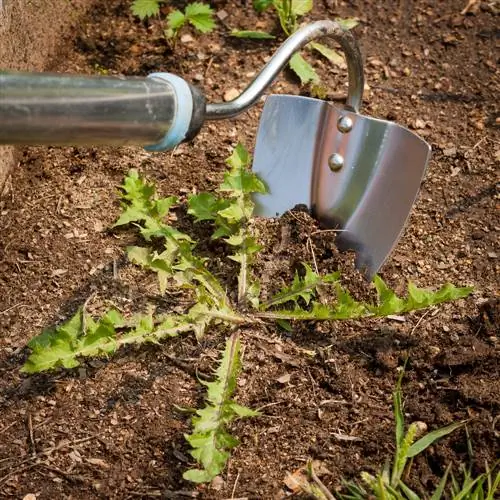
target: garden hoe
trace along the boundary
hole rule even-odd
[[[207,105],[201,92],[177,76],[166,73],[155,73],[144,78],[67,76],[50,74],[0,73],[0,144],[101,145],[141,144],[149,151],[168,150],[196,135],[205,121],[233,118],[254,105],[293,55],[313,39],[330,35],[341,45],[346,57],[349,81],[347,102],[342,108],[323,100],[289,95],[271,95],[266,99],[259,125],[254,156],[253,169],[269,187],[269,194],[255,196],[257,216],[276,217],[298,205],[306,205],[325,228],[335,229],[337,246],[342,250],[354,250],[357,255],[357,266],[369,278],[376,273],[398,241],[418,192],[430,155],[430,146],[415,134],[397,124],[359,114],[364,86],[362,57],[354,37],[334,21],[319,21],[304,27],[287,39],[248,87],[232,102]]]

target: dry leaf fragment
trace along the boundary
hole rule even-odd
[[[352,442],[357,441],[361,441],[361,438],[357,437],[358,436],[353,436],[341,433],[332,433],[332,436],[341,441],[350,441]]]
[[[86,458],[86,460],[89,464],[98,466],[102,468],[107,469],[109,468],[109,464],[105,461],[103,459],[97,458]]]
[[[307,466],[304,466],[292,473],[288,473],[283,482],[289,490],[296,494],[303,492],[310,495],[314,492],[314,498],[320,500],[327,499],[308,478]],[[331,473],[330,472],[321,461],[316,460],[311,463],[317,477],[324,475]]]
[[[290,382],[291,376],[289,373],[286,373],[278,378],[277,381],[282,384],[286,384]]]

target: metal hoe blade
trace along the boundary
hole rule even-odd
[[[276,217],[299,204],[307,205],[324,227],[339,229],[335,244],[342,250],[354,250],[357,255],[356,265],[369,279],[378,271],[398,241],[415,200],[430,157],[430,146],[411,131],[394,123],[364,116],[348,110],[338,109],[325,101],[297,96],[271,95],[266,101],[259,126],[254,157],[253,171],[266,181],[270,194],[255,196],[257,216]]]

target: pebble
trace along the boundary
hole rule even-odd
[[[415,421],[417,422],[413,422],[413,424],[416,428],[417,429],[415,438],[416,437],[419,437],[423,435],[427,432],[428,427],[426,423],[422,421]]]
[[[189,43],[194,41],[194,39],[191,35],[187,34],[185,34],[181,36],[180,41],[183,43]]]
[[[240,93],[238,89],[234,88],[231,88],[225,92],[223,97],[226,102],[232,101],[238,97]]]
[[[425,121],[419,118],[418,117],[415,121],[414,126],[417,129],[421,129],[425,128],[426,123],[425,122]]]
[[[224,484],[224,481],[221,476],[216,476],[212,481],[210,485],[212,490],[219,491],[223,488]]]

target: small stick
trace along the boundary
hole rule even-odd
[[[24,305],[20,302],[4,310],[0,311],[0,315],[5,314],[15,308],[19,306]]]
[[[31,414],[29,412],[28,417],[28,428],[30,441],[31,447],[31,453],[33,458],[35,458],[37,454],[36,452],[36,448],[35,444],[33,427]]]
[[[94,435],[72,441],[68,441],[64,440],[58,444],[49,448],[47,448],[39,452],[35,455],[25,459],[19,462],[15,467],[20,467],[29,462],[39,457],[44,456],[48,456],[54,452],[67,447],[72,447],[76,445],[96,438],[99,434],[94,434]],[[0,479],[0,485],[6,477],[10,477],[10,475],[15,474],[15,470],[12,473],[7,475]],[[11,466],[0,469],[0,470],[4,470],[7,468],[11,468]],[[35,464],[33,464],[27,468],[32,468]]]
[[[430,313],[431,309],[428,309],[419,319],[414,327],[410,333],[410,336],[414,336],[413,335],[417,328],[426,316]]]
[[[234,497],[236,489],[240,475],[240,471],[238,471],[237,476],[235,480],[231,495],[231,500],[234,500],[235,497]]]
[[[310,236],[308,236],[306,246],[309,247],[313,260],[314,265],[316,273],[317,274],[319,274],[319,272],[313,246]]]

